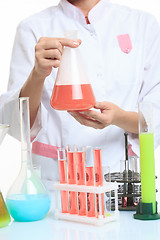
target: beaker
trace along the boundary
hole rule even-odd
[[[95,105],[95,99],[91,85],[86,72],[85,67],[80,52],[79,47],[77,48],[64,47],[61,60],[60,67],[59,67],[55,83],[52,94],[50,103],[53,108],[59,110],[87,110]],[[70,39],[77,40],[77,31],[69,31],[65,33],[65,37]]]
[[[7,208],[5,203],[1,190],[0,192],[0,228],[7,226],[11,221],[11,219]],[[0,144],[1,144],[9,128],[9,125],[5,124],[0,124]]]
[[[154,144],[153,123],[153,108],[151,103],[144,102],[140,102],[142,103],[139,103],[139,131],[140,151],[140,158],[141,178],[141,187],[142,203],[152,203],[153,210],[153,214],[157,213],[156,212],[156,198],[155,177],[155,172],[154,151]]]
[[[50,208],[50,203],[51,203],[49,195],[47,191],[41,181],[39,177],[35,172],[32,165],[31,151],[30,136],[30,128],[29,105],[29,98],[25,97],[20,99],[20,115],[21,137],[21,168],[18,176],[13,184],[9,190],[7,195],[6,202],[10,213],[14,220],[19,221],[27,222],[40,220],[44,218],[48,212]]]

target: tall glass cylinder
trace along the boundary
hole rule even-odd
[[[157,213],[156,212],[156,198],[155,177],[155,170],[154,149],[154,144],[153,123],[153,108],[151,103],[141,102],[139,105],[139,135],[140,149],[140,153],[141,183],[141,187],[142,203],[152,203],[153,210],[153,214]]]

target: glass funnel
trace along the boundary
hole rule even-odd
[[[0,228],[7,226],[11,221],[11,219],[7,208],[5,203],[1,190],[0,192]],[[0,144],[1,144],[9,128],[9,125],[5,124],[0,124]]]
[[[57,75],[50,102],[52,107],[55,109],[60,110],[87,110],[89,109],[95,105],[95,99],[90,82],[89,81],[81,55],[79,49],[79,47],[77,48],[64,47],[64,48],[60,65]],[[77,31],[72,31],[70,32],[65,32],[65,38],[69,38],[75,40],[77,39]]]
[[[25,222],[32,221],[36,221],[44,218],[50,208],[50,198],[47,191],[41,181],[39,177],[35,172],[32,165],[31,151],[30,136],[30,129],[29,106],[29,98],[20,98],[20,114],[21,136],[21,168],[19,174],[9,191],[6,200],[9,211],[13,218],[17,221],[21,221]]]

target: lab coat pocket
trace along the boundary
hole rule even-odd
[[[119,45],[119,46],[122,51],[123,52],[127,54],[130,53],[133,47],[132,48],[132,44],[129,34],[124,34],[122,35],[118,35],[117,37]]]
[[[114,68],[112,69],[112,73],[113,79],[117,86],[118,87],[126,86],[130,86],[137,85],[139,80],[139,78],[137,78],[137,74],[139,70],[139,69],[141,58],[139,55],[139,49],[137,40],[133,38],[133,39],[128,35],[130,34],[125,34],[123,35],[119,35],[115,37],[116,41],[113,48],[112,57],[112,62],[114,62]]]

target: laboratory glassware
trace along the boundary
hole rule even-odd
[[[91,146],[86,146],[85,150],[86,152],[86,165],[85,169],[86,173],[86,186],[93,186],[95,185],[95,181],[94,166],[94,162],[93,147]],[[96,211],[95,206],[96,208],[95,198],[96,200],[95,195],[94,193],[89,193],[88,191],[87,196],[87,216],[90,217],[95,217],[96,215]]]
[[[102,159],[101,148],[95,147],[94,149],[93,147],[94,157],[94,161],[95,177],[95,186],[103,186],[103,174],[102,163]],[[102,213],[104,216],[104,195],[102,194],[96,194],[97,210],[98,215],[100,211],[99,206],[99,201],[101,201],[102,205],[101,203],[102,209]]]
[[[85,185],[85,164],[86,158],[85,147],[77,147],[76,156],[77,175],[77,185]],[[78,192],[78,214],[84,216],[82,215],[86,215],[86,193],[82,192]]]
[[[55,83],[52,94],[50,103],[53,108],[59,110],[87,110],[95,105],[95,99],[91,84],[88,78],[79,48],[64,47],[61,60],[60,67],[59,67]],[[77,31],[65,31],[65,37],[70,39],[77,40]]]
[[[68,175],[68,183],[71,184],[76,184],[77,182],[77,177],[76,160],[76,146],[74,145],[67,145],[67,159]],[[70,214],[76,214],[78,213],[77,196],[77,192],[71,191],[69,193],[69,204],[70,208],[69,210]]]
[[[0,228],[7,226],[11,221],[10,215],[9,213],[3,197],[1,190],[0,191]],[[9,125],[5,124],[0,124],[0,144],[1,144],[9,128]]]
[[[20,105],[20,115],[21,137],[21,168],[19,174],[11,187],[8,192],[6,200],[7,205],[10,213],[14,220],[19,221],[27,222],[40,220],[44,218],[48,212],[50,208],[50,197],[46,189],[42,183],[40,177],[35,172],[32,165],[31,149],[30,138],[30,128],[29,105],[29,98],[25,97],[19,99]]]
[[[149,102],[142,102],[140,103],[139,104],[139,131],[140,153],[140,158],[141,180],[141,192],[142,200],[138,205],[136,214],[134,214],[134,218],[144,220],[150,220],[159,219],[160,217],[160,216],[157,212],[156,192],[155,181],[155,170],[154,149],[154,142],[153,121],[153,107],[151,103]]]
[[[58,153],[58,161],[59,171],[59,175],[60,183],[63,184],[67,183],[68,182],[67,179],[67,173],[66,156],[66,149],[64,148],[59,148],[57,149]],[[68,213],[69,211],[68,193],[67,191],[66,191],[61,191],[61,199],[62,213]]]

